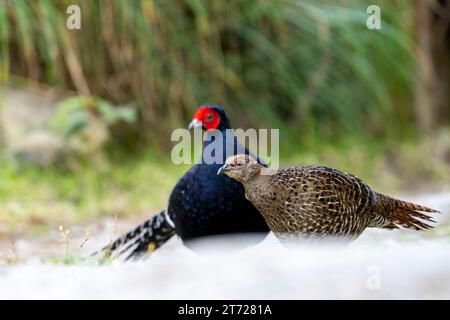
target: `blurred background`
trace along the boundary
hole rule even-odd
[[[198,106],[205,103],[224,105],[235,128],[279,128],[282,165],[320,163],[354,173],[378,190],[386,193],[415,195],[446,192],[450,187],[450,2],[446,0],[389,0],[384,1],[304,0],[209,1],[205,0],[51,1],[0,0],[0,261],[13,263],[23,258],[16,247],[27,238],[29,243],[53,243],[71,229],[87,239],[106,221],[118,221],[117,228],[122,231],[165,206],[171,187],[188,167],[173,165],[170,160],[170,133],[175,128],[186,127]],[[381,30],[366,28],[367,7],[373,3],[381,8]],[[81,10],[81,29],[68,30],[66,7],[77,3]]]

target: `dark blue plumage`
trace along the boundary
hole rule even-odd
[[[186,174],[180,179],[174,188],[170,197],[168,211],[170,217],[175,224],[176,232],[183,240],[187,240],[203,236],[235,233],[268,232],[268,228],[260,213],[256,209],[245,197],[242,184],[224,175],[217,175],[218,170],[224,162],[226,157],[225,147],[230,136],[225,134],[225,129],[230,129],[227,117],[221,108],[213,106],[214,110],[218,110],[222,120],[226,125],[219,127],[222,134],[222,164],[206,164],[204,160],[190,168]],[[238,143],[236,137],[232,136],[234,140],[234,150],[233,154],[237,154]],[[204,148],[215,140],[204,143]],[[250,152],[244,149],[246,153]]]
[[[175,232],[188,246],[191,240],[206,236],[245,233],[258,233],[262,236],[255,238],[261,240],[268,233],[269,229],[261,214],[257,210],[245,197],[244,189],[241,183],[224,175],[217,175],[218,170],[230,154],[226,154],[225,149],[229,139],[233,139],[234,145],[233,154],[242,153],[242,149],[248,154],[248,150],[239,145],[235,136],[226,134],[226,129],[230,129],[230,123],[223,109],[218,106],[204,105],[198,111],[214,112],[216,119],[212,118],[210,124],[206,115],[203,123],[194,117],[194,120],[206,130],[215,129],[220,130],[222,152],[221,163],[208,164],[203,153],[201,162],[194,165],[182,176],[173,189],[170,196],[167,209],[157,215],[115,241],[108,247],[111,252],[125,247],[125,251],[132,250],[128,258],[136,258],[141,256],[150,249],[154,250],[166,242]],[[204,144],[203,150],[216,140],[212,139]],[[255,242],[254,236],[251,242]]]

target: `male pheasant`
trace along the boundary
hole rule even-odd
[[[269,229],[262,216],[252,204],[245,198],[244,189],[240,183],[226,176],[218,176],[217,171],[223,164],[227,156],[225,148],[230,145],[229,139],[233,139],[234,147],[229,154],[237,154],[240,149],[249,155],[249,151],[241,146],[234,135],[227,135],[226,130],[231,128],[229,120],[223,108],[215,105],[203,105],[197,110],[189,127],[201,126],[207,132],[217,129],[221,136],[222,158],[216,163],[209,164],[203,152],[201,161],[193,166],[182,176],[173,189],[170,196],[167,209],[162,211],[136,228],[116,240],[111,244],[103,249],[112,255],[117,252],[129,253],[128,258],[139,258],[147,252],[158,248],[176,234],[189,246],[192,240],[207,236],[243,233],[251,233],[257,236],[249,238],[249,242],[241,244],[244,246],[263,239],[267,234]],[[204,143],[203,150],[209,145],[214,142],[217,136],[211,135],[210,140]]]
[[[263,216],[269,227],[281,241],[287,241],[295,239],[312,240],[334,237],[350,240],[354,240],[368,227],[395,229],[401,227],[419,230],[431,228],[425,221],[434,222],[431,217],[421,212],[438,212],[437,210],[392,198],[374,191],[360,179],[350,174],[342,172],[336,169],[323,166],[315,166],[293,167],[270,172],[262,172],[263,168],[255,159],[248,155],[239,154],[228,158],[223,166],[218,170],[218,174],[224,174],[241,182],[245,189],[245,195],[255,206]]]

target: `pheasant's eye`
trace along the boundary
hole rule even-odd
[[[208,122],[209,122],[213,121],[214,117],[214,114],[210,113],[208,115],[207,113],[206,120]]]

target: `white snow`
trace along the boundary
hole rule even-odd
[[[450,240],[449,233],[450,194],[409,199],[442,210],[443,214],[436,216],[440,221],[435,232],[419,233],[412,231],[389,231],[370,229],[360,238],[347,247],[304,247],[296,249],[286,249],[271,235],[259,245],[236,252],[226,247],[220,239],[205,241],[205,251],[195,253],[184,247],[179,239],[173,239],[144,262],[120,264],[105,266],[55,266],[34,261],[17,266],[0,267],[0,299],[164,299],[169,298],[192,299],[343,299],[353,298],[358,299],[450,299]]]

